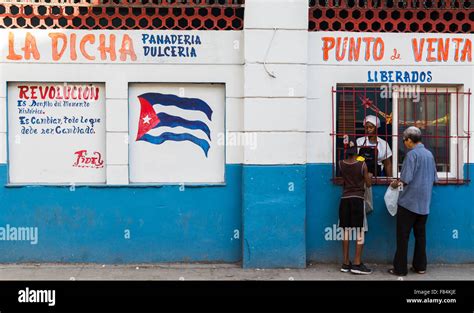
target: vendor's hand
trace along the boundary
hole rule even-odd
[[[400,181],[398,180],[393,180],[391,184],[389,185],[393,188],[398,188],[400,184]]]
[[[369,179],[372,179],[374,175],[373,174],[369,172],[368,175]]]

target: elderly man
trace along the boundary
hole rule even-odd
[[[366,132],[366,137],[361,137],[356,140],[357,145],[359,148],[359,155],[363,156],[370,172],[375,176],[382,176],[382,164],[385,176],[392,177],[392,160],[391,162],[392,153],[391,149],[387,142],[377,136],[377,130],[380,126],[380,119],[373,115],[369,115],[364,118],[363,124]]]
[[[405,146],[409,151],[406,156],[402,166],[400,180],[394,180],[391,185],[394,189],[403,184],[403,188],[398,200],[397,225],[396,235],[397,237],[397,247],[393,263],[393,269],[388,270],[392,275],[403,276],[407,275],[407,254],[409,237],[412,227],[414,231],[415,243],[413,260],[411,270],[416,273],[424,274],[427,266],[425,226],[429,212],[433,184],[438,181],[436,166],[434,158],[431,152],[425,148],[421,141],[421,130],[413,126],[406,129],[403,134],[403,141]]]

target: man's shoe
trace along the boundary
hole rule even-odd
[[[372,270],[368,268],[362,263],[361,263],[358,265],[353,264],[351,269],[351,273],[358,274],[367,275],[372,273]]]
[[[346,273],[350,271],[352,267],[352,263],[350,261],[349,264],[345,264],[343,263],[341,267],[340,271]]]
[[[427,272],[424,270],[420,270],[422,271],[417,270],[413,267],[411,267],[410,270],[411,271],[418,274],[424,274]]]
[[[389,274],[397,276],[405,276],[408,274],[404,274],[396,273],[394,269],[392,268],[393,269],[389,269],[388,272]]]

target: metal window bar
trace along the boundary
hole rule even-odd
[[[394,176],[398,178],[405,149],[404,145],[400,141],[404,129],[409,126],[414,125],[422,129],[424,145],[433,152],[437,165],[439,180],[439,184],[464,184],[470,182],[469,173],[469,166],[463,169],[464,164],[469,164],[470,133],[470,111],[471,91],[461,91],[456,87],[448,87],[444,90],[426,88],[418,89],[413,85],[411,90],[417,90],[421,93],[419,97],[419,102],[407,101],[406,95],[398,94],[396,105],[393,101],[392,95],[382,101],[380,86],[366,85],[344,85],[332,87],[332,130],[331,134],[333,147],[332,155],[333,161],[333,182],[337,184],[343,183],[337,165],[339,160],[345,157],[344,148],[341,141],[345,135],[355,138],[367,137],[366,128],[360,132],[360,126],[366,115],[376,115],[381,121],[385,131],[381,133],[382,128],[376,128],[375,136],[384,138],[386,142],[386,148],[391,146],[393,155],[392,160],[393,177],[383,176],[374,177],[374,184],[389,184]],[[361,97],[368,98],[373,95],[374,102],[368,106],[361,102]],[[460,104],[467,104],[467,111],[460,112]],[[390,117],[394,124],[391,131],[387,122]],[[347,101],[346,95],[350,95],[353,101]],[[465,114],[463,119],[459,119],[461,114]],[[465,160],[460,156],[466,156]],[[400,115],[402,109],[404,114]],[[403,99],[398,98],[403,95]],[[464,148],[468,151],[460,150]]]

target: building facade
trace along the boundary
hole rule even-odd
[[[367,114],[377,115],[381,122],[378,134],[392,150],[392,176],[396,177],[405,153],[398,136],[406,126],[416,125],[423,129],[426,145],[435,154],[440,184],[435,186],[427,231],[428,259],[435,263],[469,263],[474,261],[473,190],[470,182],[471,128],[471,92],[474,86],[472,51],[474,10],[469,3],[453,1],[430,5],[407,1],[377,3],[341,1],[323,3],[301,0],[183,1],[90,2],[16,3],[2,4],[0,38],[0,157],[1,167],[0,262],[86,262],[109,263],[188,262],[242,262],[243,267],[305,267],[308,262],[339,262],[341,245],[337,239],[337,214],[341,188],[335,163],[341,158],[344,135],[364,136],[362,121]],[[388,214],[383,199],[389,178],[380,172],[373,190],[374,212],[368,216],[369,230],[364,254],[367,262],[390,262],[395,248],[395,219]]]

